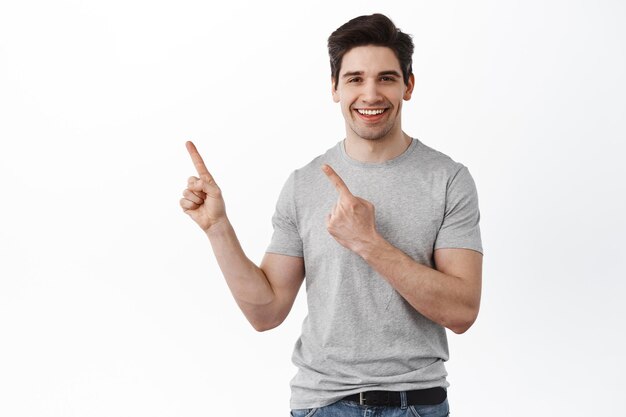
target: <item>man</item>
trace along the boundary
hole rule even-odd
[[[292,381],[291,415],[296,416],[360,416],[375,409],[379,416],[442,416],[449,415],[445,361],[449,358],[445,328],[463,334],[473,323],[478,315],[481,287],[482,255],[476,187],[466,167],[404,133],[401,127],[402,102],[411,98],[415,80],[412,71],[413,41],[382,14],[354,18],[336,30],[328,40],[333,100],[340,104],[346,127],[346,139],[290,175],[282,190],[272,219],[274,235],[259,268],[244,255],[228,218],[220,191],[191,141],[186,144],[200,177],[191,177],[179,204],[208,235],[219,265],[241,310],[256,330],[263,331],[277,327],[287,316],[306,274],[308,314],[291,358],[299,371]]]

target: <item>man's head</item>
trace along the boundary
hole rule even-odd
[[[397,139],[402,137],[401,120],[402,101],[410,99],[413,90],[414,82],[411,66],[411,59],[413,44],[409,36],[399,31],[387,17],[379,15],[357,17],[342,26],[329,37],[329,49],[331,60],[333,100],[341,105],[341,109],[346,123],[346,130],[348,137],[376,140]]]
[[[393,51],[400,64],[404,83],[408,85],[409,77],[412,73],[412,58],[414,47],[411,37],[397,28],[391,20],[382,14],[374,14],[354,18],[341,26],[332,33],[328,40],[328,47],[333,85],[336,89],[344,55],[352,48],[369,45],[388,47]]]

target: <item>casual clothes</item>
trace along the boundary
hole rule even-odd
[[[308,409],[330,405],[348,395],[369,390],[406,391],[440,386],[447,387],[445,363],[449,356],[445,329],[419,313],[382,277],[359,256],[338,243],[326,230],[326,217],[338,200],[338,192],[321,169],[322,164],[329,164],[344,181],[353,194],[374,204],[377,230],[386,240],[418,262],[434,268],[433,253],[438,248],[464,248],[482,252],[478,200],[475,184],[467,168],[414,138],[405,152],[393,159],[382,163],[365,163],[351,159],[346,153],[343,141],[290,175],[281,192],[272,221],[274,232],[267,252],[303,257],[305,266],[308,315],[302,324],[302,333],[295,345],[292,360],[299,370],[291,382],[292,395],[290,405],[292,409]]]

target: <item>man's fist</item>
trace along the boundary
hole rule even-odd
[[[226,220],[225,206],[220,189],[209,172],[201,156],[192,142],[188,140],[186,147],[191,157],[199,177],[189,177],[187,187],[183,192],[183,197],[180,201],[180,205],[185,213],[187,213],[206,233],[213,225]]]
[[[339,194],[338,202],[327,216],[326,221],[327,230],[341,245],[357,253],[366,245],[372,242],[377,235],[375,223],[375,209],[373,204],[366,200],[353,195],[339,175],[328,165],[324,165],[322,169],[332,183],[333,183]]]

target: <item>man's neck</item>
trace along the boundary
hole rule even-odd
[[[344,144],[347,155],[351,158],[360,162],[375,163],[381,163],[395,158],[403,153],[409,146],[412,140],[410,136],[401,131],[397,135],[389,136],[374,140],[369,140],[361,138],[355,135],[347,135]]]

